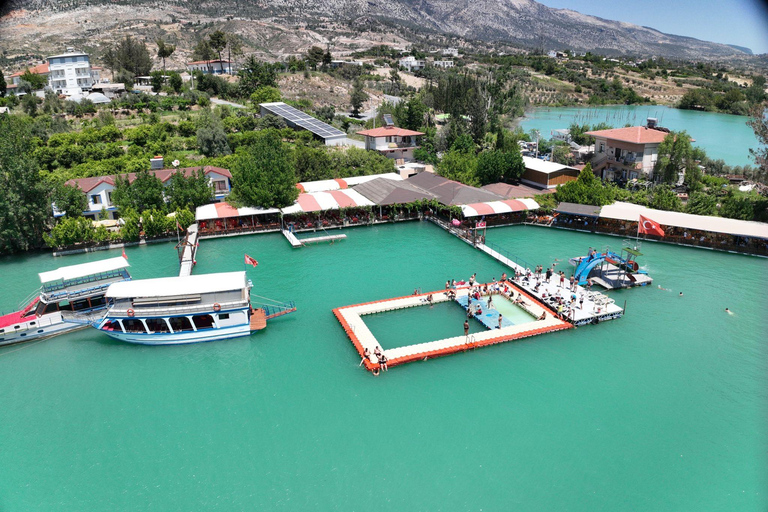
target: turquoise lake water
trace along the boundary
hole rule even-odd
[[[658,118],[659,125],[676,131],[685,130],[695,139],[694,145],[703,148],[711,159],[723,159],[728,165],[755,165],[749,155],[749,148],[758,148],[758,143],[753,131],[746,123],[750,119],[744,116],[676,109],[665,106],[633,105],[620,105],[622,106],[588,107],[537,108],[526,114],[519,124],[526,132],[534,129],[539,130],[542,137],[549,138],[552,131],[558,129],[566,129],[573,123],[594,125],[603,122],[618,128],[630,124],[634,126],[645,125],[648,117]]]
[[[92,330],[0,349],[0,469],[0,511],[247,510],[403,510],[714,511],[765,511],[768,500],[768,389],[767,311],[765,293],[768,270],[765,259],[653,243],[643,245],[641,261],[654,279],[654,286],[612,293],[618,304],[627,301],[627,315],[622,319],[397,367],[377,378],[358,367],[359,357],[332,312],[334,307],[409,294],[416,288],[440,290],[447,279],[499,277],[503,266],[429,223],[409,223],[347,230],[348,238],[340,243],[294,249],[278,234],[201,241],[195,273],[241,270],[244,252],[258,259],[259,267],[247,269],[258,295],[297,302],[298,312],[270,322],[266,329],[247,338],[184,346],[150,347],[122,344]],[[555,262],[568,273],[567,257],[583,254],[589,246],[620,245],[618,238],[521,226],[488,230],[488,238],[537,265]],[[119,250],[58,258],[40,254],[0,259],[0,310],[10,310],[36,286],[38,271],[119,255]],[[125,249],[135,278],[175,275],[179,269],[172,243]],[[420,336],[445,328],[422,321],[407,327]]]

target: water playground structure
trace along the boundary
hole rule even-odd
[[[576,267],[574,274],[577,284],[581,286],[585,285],[590,281],[608,290],[641,286],[645,286],[651,283],[652,279],[645,270],[641,269],[636,259],[643,255],[639,250],[640,245],[638,241],[625,240],[621,251],[617,253],[606,246],[600,251],[591,248],[587,256],[572,258],[568,261]]]

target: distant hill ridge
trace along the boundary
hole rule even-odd
[[[153,0],[71,0],[64,2],[49,0],[12,0],[4,4],[1,14],[16,9],[62,11],[90,5],[143,5],[150,6],[175,5],[212,16],[233,16],[258,19],[270,16],[311,21],[313,16],[333,17],[353,20],[362,16],[390,20],[409,27],[419,26],[428,29],[475,39],[491,41],[503,41],[546,49],[572,49],[578,51],[596,51],[610,55],[662,56],[668,58],[695,59],[716,59],[752,55],[751,50],[743,47],[709,42],[689,37],[666,34],[654,29],[624,22],[607,20],[565,9],[551,8],[533,0],[175,0],[164,2]]]

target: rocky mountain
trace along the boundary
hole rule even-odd
[[[210,18],[267,19],[310,23],[317,18],[352,21],[362,18],[393,22],[410,30],[423,30],[453,34],[469,39],[508,42],[535,48],[591,51],[609,55],[659,56],[688,59],[719,59],[750,55],[749,49],[663,33],[652,28],[585,15],[571,10],[550,8],[534,0],[168,0],[70,0],[63,2],[48,0],[12,0],[6,4],[2,13],[21,10],[43,12],[51,10],[59,12],[93,6],[137,6],[161,9],[165,6],[205,15]]]

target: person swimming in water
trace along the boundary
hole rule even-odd
[[[729,315],[733,315],[733,312],[728,309],[730,308],[725,308],[725,312],[729,314]]]

